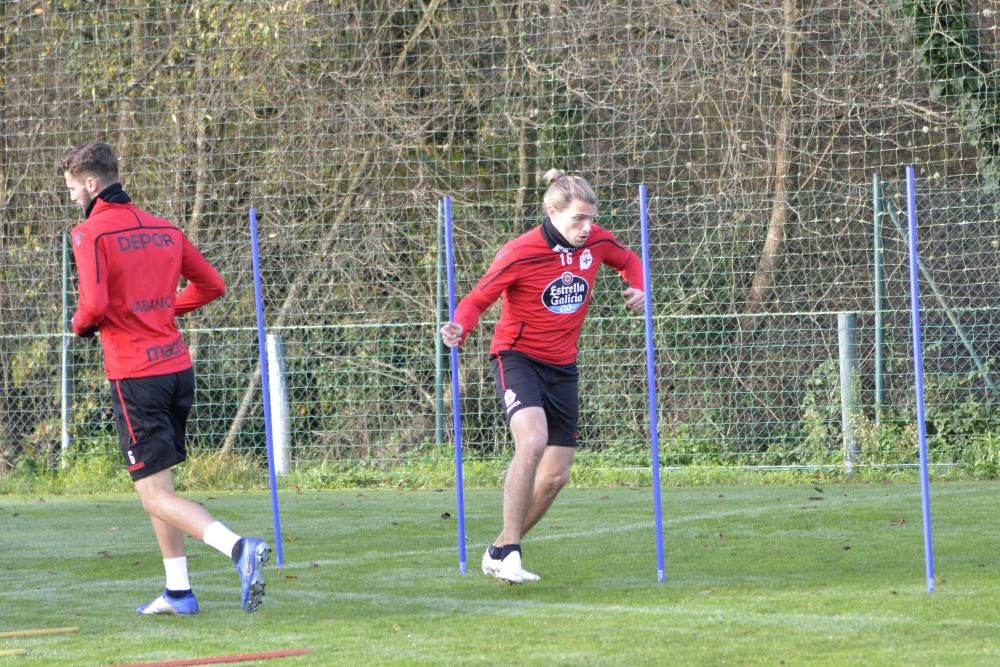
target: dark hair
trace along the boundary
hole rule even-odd
[[[93,140],[89,140],[78,144],[65,155],[61,163],[62,171],[76,177],[87,175],[95,177],[105,186],[119,181],[118,159],[110,145]]]
[[[579,176],[568,175],[557,169],[551,169],[542,176],[548,186],[543,198],[543,203],[554,207],[558,210],[564,210],[575,200],[580,200],[588,204],[596,205],[597,198],[591,185],[583,178]]]

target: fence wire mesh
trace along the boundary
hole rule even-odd
[[[649,184],[653,296],[664,463],[815,466],[845,460],[836,314],[858,315],[857,409],[852,415],[860,463],[907,464],[916,460],[902,172],[906,164],[917,165],[931,462],[1000,466],[996,429],[998,326],[997,121],[996,15],[990,2],[820,0],[667,2],[648,0],[572,0],[258,2],[129,0],[121,3],[0,2],[0,143],[0,469],[115,452],[113,424],[97,344],[64,336],[64,294],[74,303],[73,267],[63,263],[64,234],[79,215],[65,193],[57,163],[67,148],[88,137],[106,140],[120,152],[124,185],[139,205],[176,222],[226,277],[228,295],[181,322],[196,358],[200,389],[190,428],[191,448],[262,455],[264,448],[247,212],[254,205],[261,215],[262,278],[269,331],[285,337],[294,465],[343,460],[398,465],[439,452],[452,437],[435,428],[438,200],[453,196],[459,292],[468,292],[502,242],[540,222],[541,174],[553,166],[588,177],[599,193],[599,221],[638,251],[637,185]],[[648,460],[642,322],[621,308],[619,279],[611,271],[602,277],[581,342],[582,443],[624,466]],[[485,356],[496,309],[489,312],[462,352],[462,403],[468,457],[502,457],[509,447]],[[875,271],[872,176],[882,174],[884,392],[875,397]],[[69,447],[63,451],[60,386],[64,368],[72,378]]]

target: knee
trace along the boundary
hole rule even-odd
[[[538,481],[542,487],[542,489],[546,494],[555,495],[569,483],[570,475],[568,469],[555,472],[548,472]]]
[[[166,499],[166,494],[155,492],[149,492],[141,494],[140,498],[143,509],[149,516],[157,518],[162,518],[164,504]]]
[[[519,440],[516,444],[517,453],[529,461],[536,465],[540,462],[546,450],[547,444],[547,436],[544,434],[533,434]]]
[[[154,496],[143,496],[140,498],[143,510],[150,516],[156,516],[157,514],[159,504],[157,498]]]

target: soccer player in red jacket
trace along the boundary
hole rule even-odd
[[[641,261],[635,253],[619,243],[611,233],[596,225],[597,197],[587,180],[553,169],[544,175],[548,186],[542,201],[546,217],[541,225],[501,246],[483,278],[457,306],[453,321],[446,323],[439,332],[448,347],[458,347],[477,324],[482,313],[500,297],[502,310],[489,348],[496,388],[514,441],[514,452],[504,483],[502,532],[482,556],[483,573],[514,584],[540,578],[522,568],[521,543],[523,537],[543,516],[568,480],[578,436],[577,343],[588,308],[599,266],[607,264],[620,272],[628,286],[622,293],[628,308],[641,312],[644,298]]]
[[[89,140],[68,151],[61,164],[71,199],[82,207],[85,220],[72,229],[71,240],[79,277],[79,304],[71,322],[75,333],[84,337],[99,334],[121,448],[135,488],[151,520],[164,563],[166,582],[163,594],[137,609],[138,614],[195,614],[199,609],[189,581],[184,545],[185,532],[231,557],[241,580],[241,604],[248,613],[257,609],[264,594],[263,567],[270,550],[264,539],[236,535],[199,504],[176,495],[170,468],[186,459],[185,429],[194,394],[194,375],[191,359],[174,317],[207,304],[226,292],[223,279],[177,227],[135,206],[119,183],[118,160],[109,144]],[[180,276],[187,278],[187,287],[177,293]]]

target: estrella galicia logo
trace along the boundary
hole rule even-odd
[[[571,314],[580,309],[586,301],[589,293],[589,285],[586,280],[567,271],[547,286],[542,295],[542,301],[545,307],[550,311],[557,314]]]

